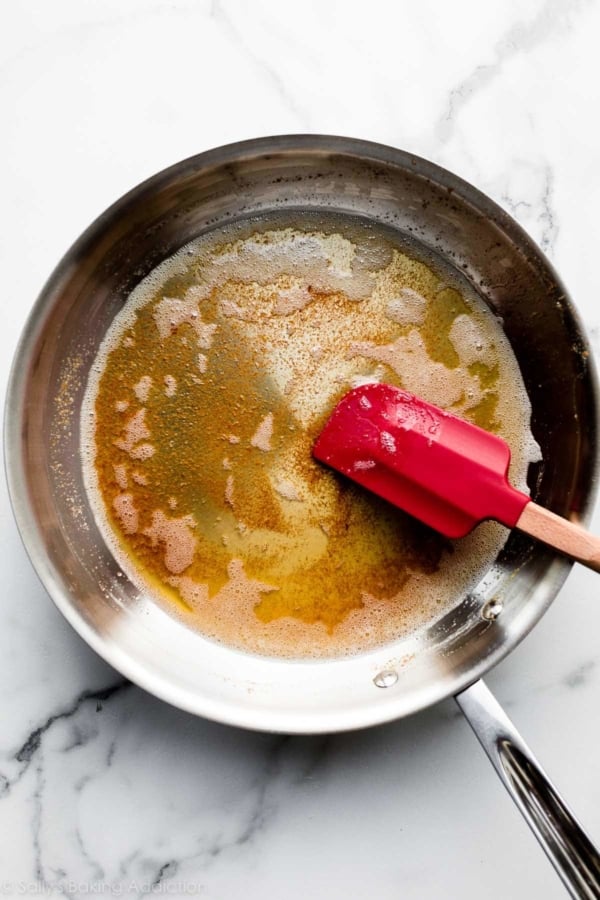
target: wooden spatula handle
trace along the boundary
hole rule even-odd
[[[532,502],[528,502],[516,524],[518,529],[540,540],[595,571],[600,572],[600,538],[591,534],[582,527],[571,522]]]

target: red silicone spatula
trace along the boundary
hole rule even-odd
[[[528,496],[512,487],[507,478],[511,450],[502,439],[398,388],[384,384],[368,384],[352,390],[338,403],[313,448],[315,458],[340,472],[451,538],[463,537],[484,519],[495,519],[510,528],[516,527],[595,570],[600,571],[600,538],[591,535],[582,528],[532,502]]]

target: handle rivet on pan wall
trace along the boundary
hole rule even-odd
[[[503,602],[498,598],[492,598],[482,607],[481,614],[482,618],[488,621],[495,621],[499,616],[503,610]]]
[[[383,670],[377,674],[373,680],[373,683],[380,688],[386,688],[395,684],[398,680],[398,673],[393,670]]]

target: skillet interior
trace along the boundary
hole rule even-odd
[[[473,188],[438,167],[397,150],[348,139],[306,136],[262,139],[218,149],[176,165],[133,190],[96,221],[60,262],[33,310],[16,356],[7,405],[6,449],[10,490],[19,526],[32,561],[55,602],[78,631],[106,659],[144,688],[190,711],[235,724],[291,732],[332,731],[369,725],[410,713],[463,688],[510,651],[543,614],[568,573],[568,563],[515,534],[477,590],[425,634],[345,661],[297,662],[256,658],[209,642],[157,608],[120,574],[96,527],[84,491],[78,454],[79,409],[87,372],[109,323],[132,289],[157,264],[200,233],[239,218],[276,210],[333,210],[383,223],[455,266],[500,318],[518,359],[533,407],[533,432],[542,449],[544,463],[532,468],[530,482],[534,498],[561,515],[585,517],[591,501],[596,462],[597,412],[595,378],[585,338],[563,286],[539,250],[512,219]],[[491,598],[502,603],[502,613],[493,621],[481,615]],[[398,679],[383,691],[374,684],[380,671],[396,673]]]

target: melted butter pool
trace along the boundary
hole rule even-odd
[[[513,448],[512,480],[523,488],[528,461],[537,454],[529,429],[530,408],[515,358],[497,321],[476,296],[370,227],[322,219],[317,226],[265,227],[200,238],[157,268],[131,295],[102,344],[87,388],[82,443],[86,482],[101,528],[120,564],[133,580],[173,613],[211,638],[266,655],[334,656],[361,651],[414,631],[444,613],[489,566],[504,541],[505,531],[492,524],[453,544],[312,460],[311,446],[334,405],[350,388],[369,380],[396,384],[503,436]]]

